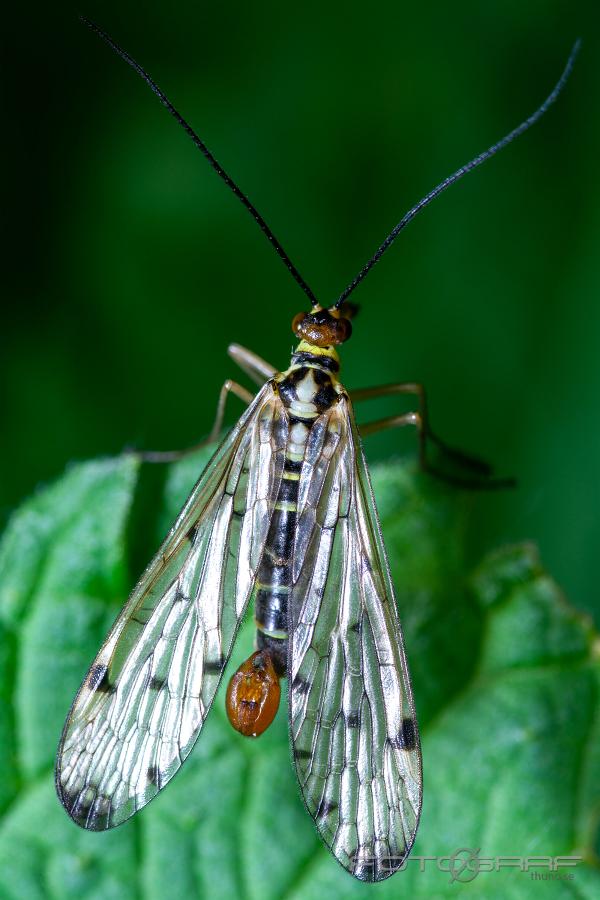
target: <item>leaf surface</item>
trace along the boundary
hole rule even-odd
[[[290,761],[284,698],[275,724],[256,742],[240,737],[226,723],[222,689],[192,756],[170,786],[145,811],[115,831],[99,834],[82,832],[66,816],[54,794],[52,763],[68,707],[99,645],[139,573],[139,530],[144,531],[146,546],[157,545],[211,453],[207,449],[171,467],[149,503],[139,465],[133,456],[80,464],[29,500],[13,515],[0,546],[0,738],[6,769],[0,783],[0,897],[88,900],[178,898],[345,898],[376,893],[378,898],[470,896],[528,898],[536,888],[532,874],[514,867],[476,873],[473,852],[478,851],[483,869],[494,856],[577,855],[583,860],[549,881],[547,867],[532,870],[545,876],[544,896],[590,898],[600,895],[600,874],[592,851],[600,810],[599,639],[588,620],[571,607],[543,569],[532,544],[499,549],[469,573],[465,561],[465,530],[469,514],[464,498],[397,462],[374,467],[373,481],[396,588],[423,739],[425,798],[418,838],[405,871],[375,887],[356,882],[339,867],[320,842],[300,798]],[[232,672],[252,649],[253,625],[248,621],[240,633],[229,668]]]

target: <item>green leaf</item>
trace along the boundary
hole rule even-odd
[[[396,462],[375,467],[373,480],[398,596],[423,739],[425,799],[419,834],[406,870],[378,886],[361,885],[342,870],[322,845],[301,800],[291,766],[284,707],[261,740],[249,741],[233,732],[225,718],[222,688],[193,754],[178,777],[146,810],[117,830],[103,834],[85,833],[69,821],[54,794],[52,761],[69,705],[111,622],[143,565],[141,545],[157,544],[209,457],[209,448],[147,480],[133,456],[74,466],[54,485],[38,493],[12,517],[0,547],[0,739],[5,767],[0,786],[0,896],[10,898],[120,898],[248,898],[399,897],[473,896],[527,898],[540,888],[546,897],[594,897],[600,894],[600,874],[592,851],[599,814],[600,755],[598,638],[588,620],[568,605],[529,545],[504,548],[488,556],[473,573],[467,570],[465,544],[468,509],[464,497]],[[581,863],[558,871],[538,887],[530,873],[513,868],[475,873],[461,867],[471,850],[486,859],[498,856],[582,856]],[[253,639],[253,623],[246,622],[235,645],[231,671],[249,654]],[[458,851],[452,876],[447,857]],[[419,863],[418,856],[443,858]]]

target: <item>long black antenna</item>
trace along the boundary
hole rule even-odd
[[[105,32],[96,24],[84,16],[80,16],[81,21],[106,42],[112,50],[134,69],[148,85],[160,101],[183,128],[214,169],[252,216],[275,250],[297,283],[309,298],[313,306],[318,305],[318,300],[313,292],[301,275],[276,237],[257,210],[248,198],[217,161],[206,145],[187,122],[175,108],[163,92],[145,70]]]
[[[573,46],[565,68],[558,82],[548,97],[537,110],[513,130],[499,141],[448,176],[406,213],[354,279],[346,288],[334,305],[338,309],[365,277],[410,221],[436,197],[464,175],[487,160],[528,129],[539,120],[555,101],[561,92],[571,72],[582,41],[578,39]]]

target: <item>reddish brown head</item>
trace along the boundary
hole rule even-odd
[[[300,313],[293,318],[292,329],[298,337],[313,346],[324,348],[342,344],[350,338],[352,331],[350,316],[353,311],[346,307],[339,310],[334,307],[327,309],[318,306],[308,313]]]

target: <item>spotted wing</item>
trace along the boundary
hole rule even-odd
[[[163,545],[134,590],[87,675],[67,719],[58,752],[56,776],[57,792],[68,813],[80,826],[98,831],[120,824],[151,800],[179,769],[193,747],[215,695],[241,619],[246,608],[270,522],[272,503],[279,489],[287,434],[287,414],[270,384],[266,385],[223,443],[198,482]]]
[[[365,459],[349,401],[343,399],[315,422],[308,442],[300,479],[291,609],[289,660],[290,686],[290,726],[296,771],[306,805],[325,843],[344,868],[363,881],[380,881],[398,869],[413,844],[421,808],[422,786],[421,756],[414,705],[392,584]]]

